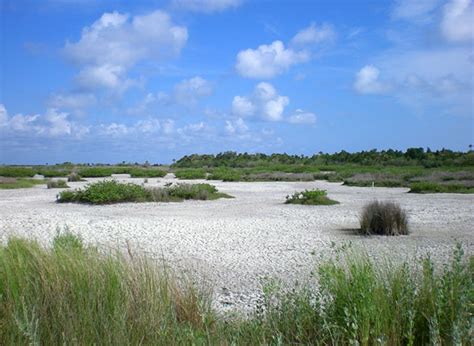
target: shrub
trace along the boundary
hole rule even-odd
[[[107,181],[102,181],[88,185],[83,189],[78,189],[74,191],[64,191],[59,194],[58,202],[71,202],[93,204],[104,204],[128,202],[141,202],[150,200],[150,193],[141,186],[132,183],[127,184],[119,183],[114,180],[109,180]]]
[[[187,179],[189,180],[194,179],[205,179],[206,177],[206,171],[203,169],[182,169],[180,170],[176,170],[174,173],[177,179]]]
[[[474,193],[474,188],[458,184],[440,184],[432,182],[418,182],[412,184],[409,192],[412,193]]]
[[[90,167],[88,168],[84,168],[80,170],[79,170],[78,174],[83,177],[106,177],[111,176],[114,172],[113,168],[107,167]]]
[[[161,188],[157,188],[149,189],[152,197],[153,201],[169,202],[170,201],[179,201],[192,199],[195,200],[213,200],[221,198],[230,198],[232,197],[224,193],[220,193],[215,186],[208,184],[177,184],[167,187]]]
[[[48,189],[57,188],[69,188],[65,180],[49,180],[47,183],[47,187]]]
[[[23,167],[6,166],[2,166],[4,167],[0,167],[0,176],[7,177],[33,177],[36,173],[35,169]]]
[[[49,178],[54,177],[63,177],[67,176],[69,172],[64,170],[56,169],[48,169],[42,168],[38,170],[37,173]]]
[[[327,197],[327,192],[324,190],[315,189],[313,190],[306,190],[302,192],[297,192],[290,196],[286,196],[285,204],[293,204],[314,205],[332,205],[340,203]]]
[[[232,181],[238,181],[242,180],[242,176],[241,175],[238,171],[225,168],[217,168],[212,171],[210,175],[208,175],[206,179],[209,180],[220,180],[229,182]]]
[[[74,182],[83,181],[82,177],[76,172],[72,172],[68,177],[68,182]]]
[[[133,177],[163,177],[168,173],[160,169],[150,168],[131,168],[125,171],[125,172],[130,174],[132,178]]]
[[[401,208],[399,204],[392,202],[385,202],[373,201],[364,206],[360,218],[361,231],[366,234],[391,235],[404,235],[408,234],[408,219],[405,211]]]

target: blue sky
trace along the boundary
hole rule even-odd
[[[182,0],[153,1],[63,0],[1,0],[0,36],[0,163],[113,162],[127,161],[167,163],[189,153],[215,153],[228,150],[253,152],[311,154],[321,151],[326,152],[415,147],[446,148],[464,150],[474,141],[473,68],[473,0],[320,1]]]

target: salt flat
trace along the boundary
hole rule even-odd
[[[131,203],[101,206],[55,203],[56,195],[60,190],[37,186],[30,189],[0,190],[0,240],[5,241],[12,235],[36,239],[48,246],[58,231],[66,228],[82,237],[85,242],[97,245],[102,249],[131,249],[132,253],[141,253],[169,264],[174,268],[194,272],[193,277],[202,277],[206,284],[214,289],[215,305],[224,309],[253,307],[258,297],[265,277],[280,279],[287,283],[304,280],[318,261],[334,254],[333,247],[351,242],[354,246],[363,248],[376,257],[386,256],[400,260],[410,259],[430,251],[435,261],[446,262],[456,242],[462,241],[466,253],[474,254],[474,195],[448,194],[408,194],[405,188],[363,188],[342,186],[338,183],[317,182],[232,182],[206,181],[217,186],[219,190],[236,198],[211,201],[187,201],[180,203]],[[411,234],[407,236],[390,237],[376,236],[367,237],[357,235],[351,230],[358,227],[358,214],[365,203],[374,199],[397,201],[408,211]],[[329,197],[342,203],[332,206],[284,205],[285,196],[294,192],[314,188],[327,189]],[[167,182],[178,182],[168,176],[164,178],[150,178],[145,186],[161,186]],[[128,182],[143,183],[143,179],[117,178]],[[73,188],[84,186],[87,182],[67,183]],[[101,179],[87,179],[91,182]],[[189,183],[205,182],[195,180]]]

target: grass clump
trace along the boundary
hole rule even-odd
[[[167,202],[189,200],[215,200],[221,198],[233,198],[230,195],[219,192],[215,186],[208,184],[178,184],[160,188],[153,188],[148,190],[151,194],[153,202]]]
[[[368,235],[372,234],[383,235],[404,235],[408,234],[408,218],[406,212],[397,203],[388,201],[386,202],[373,201],[365,205],[360,216],[360,222],[361,232]]]
[[[73,202],[77,203],[96,204],[107,204],[129,202],[142,202],[150,200],[150,195],[144,187],[135,184],[127,183],[129,184],[120,183],[114,180],[107,180],[87,185],[84,189],[78,189],[74,191],[62,191],[59,195],[58,202],[61,203]]]
[[[307,190],[300,192],[296,192],[292,195],[286,196],[285,204],[293,204],[314,205],[330,205],[339,204],[339,202],[332,200],[327,196],[327,192],[325,190],[316,189],[312,190]]]
[[[65,180],[49,180],[47,183],[47,187],[48,189],[57,188],[69,188]]]
[[[419,182],[411,184],[409,193],[474,193],[474,187],[467,186],[458,184],[441,184],[433,182]]]
[[[10,239],[6,245],[0,244],[0,345],[32,344],[43,345],[80,344],[84,345],[105,344],[111,345],[128,344],[203,344],[212,326],[212,316],[205,296],[192,284],[174,279],[169,272],[142,258],[125,258],[117,254],[102,255],[94,248],[85,246],[79,238],[69,234],[56,237],[52,249],[44,249],[36,242],[19,239]]]
[[[70,182],[75,182],[84,181],[80,175],[76,172],[72,172],[72,173],[68,175],[67,181]]]
[[[196,179],[205,179],[206,177],[206,171],[203,169],[179,169],[174,172],[176,178],[181,179],[189,179],[187,180]]]
[[[45,180],[41,179],[30,179],[22,178],[0,177],[0,189],[14,189],[27,188],[31,188],[37,185],[45,184]]]

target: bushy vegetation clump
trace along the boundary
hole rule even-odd
[[[411,184],[409,193],[474,193],[474,187],[457,184],[443,184],[432,182],[419,182]]]
[[[68,175],[68,182],[76,182],[83,181],[82,177],[76,172],[72,172],[72,173]]]
[[[32,177],[36,174],[36,170],[35,170],[31,168],[24,167],[8,166],[3,166],[1,167],[0,168],[0,177],[14,177],[12,178],[21,177]]]
[[[240,181],[242,177],[241,173],[236,170],[229,169],[225,168],[215,168],[217,169],[213,169],[206,179],[209,180],[221,180],[225,182],[227,182]]]
[[[131,168],[129,169],[125,169],[124,172],[130,174],[132,178],[133,177],[146,177],[150,178],[155,177],[163,177],[168,173],[160,169],[154,168]]]
[[[360,222],[361,232],[368,235],[374,234],[379,235],[404,235],[408,234],[408,218],[406,213],[396,202],[373,201],[364,206],[360,216]]]
[[[222,319],[210,306],[210,294],[189,280],[178,280],[173,273],[130,251],[128,258],[108,252],[104,254],[95,248],[85,245],[80,238],[69,233],[55,237],[52,249],[44,249],[37,242],[11,238],[7,244],[0,243],[0,345],[30,344],[52,345],[74,343],[87,345],[98,344],[138,344],[155,345],[172,344],[249,345],[253,344],[330,345],[425,345],[429,344],[460,345],[472,344],[472,298],[474,282],[474,256],[466,258],[460,245],[455,249],[452,262],[438,269],[428,256],[417,263],[394,264],[389,261],[377,262],[367,254],[350,249],[338,255],[336,260],[321,263],[315,271],[319,285],[304,285],[291,290],[284,290],[274,283],[265,284],[263,300],[253,315],[243,318]]]
[[[59,188],[69,188],[65,180],[49,180],[47,183],[47,187],[48,189]]]
[[[207,172],[203,169],[198,169],[180,169],[175,171],[174,173],[177,179],[187,179],[189,180],[194,179],[204,179],[206,178],[206,174]]]
[[[339,204],[339,202],[333,200],[328,197],[326,190],[315,189],[313,190],[307,190],[300,192],[296,192],[292,195],[286,196],[285,204],[293,204],[314,205],[330,205]]]
[[[58,202],[63,203],[70,202],[92,204],[107,204],[131,202],[162,202],[181,201],[190,199],[201,200],[214,200],[220,198],[229,198],[230,196],[226,194],[218,192],[215,186],[208,184],[179,184],[163,187],[148,188],[132,183],[120,183],[114,180],[107,180],[87,185],[84,189],[78,189],[74,191],[62,191],[59,195]]]

